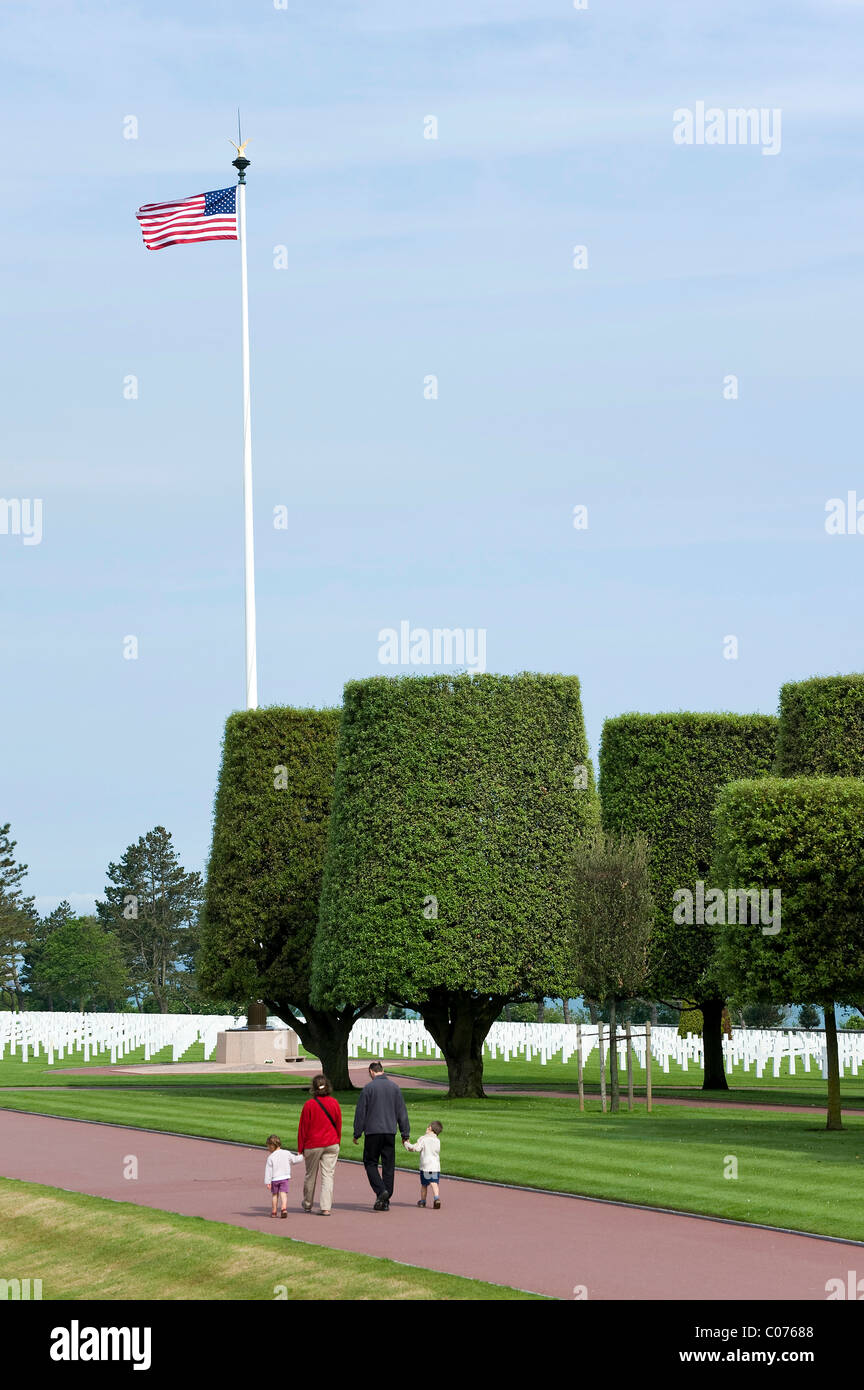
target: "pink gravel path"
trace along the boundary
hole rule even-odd
[[[862,1266],[863,1245],[600,1201],[447,1178],[442,1181],[442,1210],[417,1210],[417,1179],[397,1169],[395,1194],[389,1213],[373,1213],[371,1192],[360,1164],[339,1162],[333,1215],[326,1219],[300,1212],[301,1181],[293,1183],[289,1221],[269,1220],[269,1197],[263,1185],[264,1151],[247,1146],[0,1110],[0,1175],[297,1238],[314,1244],[369,1254],[566,1299],[574,1298],[574,1287],[585,1286],[589,1300],[630,1299],[679,1300],[825,1300],[825,1282]],[[129,1154],[138,1158],[138,1180],[123,1179]]]

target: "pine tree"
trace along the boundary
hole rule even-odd
[[[10,839],[10,822],[0,826],[0,990],[8,996],[16,1010],[21,1008],[23,996],[23,956],[29,945],[37,920],[33,898],[24,896],[21,884],[27,873],[27,865],[19,864],[15,858],[16,842]]]
[[[23,980],[29,992],[38,997],[40,1007],[43,1000],[47,1001],[49,1010],[54,1010],[54,990],[45,980],[41,966],[45,950],[53,934],[75,916],[70,903],[64,899],[51,913],[43,915],[35,922],[29,943],[24,955],[24,965]]]
[[[119,864],[109,864],[104,901],[96,903],[99,919],[120,943],[135,993],[150,995],[159,1012],[168,1012],[184,965],[188,968],[194,956],[198,913],[204,891],[200,874],[186,871],[180,863],[169,832],[159,825],[126,850]]]

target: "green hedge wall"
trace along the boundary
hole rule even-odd
[[[308,996],[312,945],[317,927],[320,887],[336,760],[340,711],[270,707],[232,714],[227,721],[215,805],[213,836],[207,877],[199,970],[206,987],[235,998],[264,997],[289,999],[300,1005]]]
[[[673,891],[708,879],[712,855],[712,814],[718,790],[731,780],[770,774],[774,760],[778,719],[768,715],[684,712],[651,715],[630,713],[605,721],[599,760],[601,802],[604,828],[617,832],[645,834],[649,838],[652,886],[658,918],[651,949],[651,981],[654,992],[671,997],[697,998],[715,948],[712,930],[673,923]]]
[[[735,782],[721,791],[715,813],[714,882],[723,887],[781,890],[781,930],[764,935],[760,925],[727,924],[720,929],[716,969],[726,988],[744,998],[775,1002],[808,1001],[856,1003],[864,992],[864,781],[848,778],[773,778]]]
[[[780,691],[780,721],[775,772],[780,776],[846,776],[864,777],[864,673],[829,677],[820,677],[785,684]]]
[[[347,684],[313,976],[313,996],[319,1004],[333,1000],[422,1002],[433,989],[530,998],[563,994],[567,969],[565,863],[574,839],[599,820],[577,677],[527,674],[510,676],[484,675],[377,677]],[[587,768],[585,789],[577,789],[577,766]]]

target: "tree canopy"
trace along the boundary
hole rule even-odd
[[[341,711],[269,707],[232,714],[226,724],[202,919],[199,973],[205,987],[234,997],[266,1000],[273,1012],[294,1025],[308,1049],[318,1055],[331,1082],[341,1088],[349,1088],[347,1038],[359,1010],[338,999],[334,1006],[316,1011],[310,1000],[311,957],[318,922],[320,886],[328,831]]]
[[[720,930],[716,969],[727,990],[746,1001],[780,1004],[795,998],[818,1002],[824,1010],[829,1056],[829,1129],[840,1126],[839,1083],[834,1003],[852,1004],[864,994],[864,781],[851,778],[773,778],[737,782],[722,790],[715,815],[716,839],[714,877],[719,886],[761,894],[780,891],[781,917],[767,932],[749,912],[746,923],[727,920]]]
[[[776,773],[781,776],[864,776],[864,673],[815,678],[785,684],[781,689]]]
[[[86,1007],[117,1008],[123,1007],[129,987],[129,978],[120,943],[102,924],[95,915],[75,918],[69,918],[50,933],[39,957],[39,975],[42,986],[59,1006],[83,1011]]]
[[[575,840],[598,823],[598,814],[577,677],[525,674],[512,677],[487,675],[376,677],[346,686],[313,974],[313,998],[400,1003],[420,1011],[448,1060],[452,1093],[482,1093],[478,1073],[481,1040],[507,1000],[573,994],[565,926],[571,909],[565,885],[565,866]]]
[[[775,753],[777,721],[772,715],[681,712],[655,715],[627,714],[605,721],[599,758],[603,825],[608,830],[647,837],[656,916],[650,956],[649,990],[654,997],[690,1000],[703,1012],[705,1044],[705,1089],[727,1089],[721,1043],[723,997],[710,971],[717,938],[712,928],[695,923],[683,925],[673,921],[673,896],[677,889],[691,889],[709,877],[712,853],[712,815],[718,791],[732,779],[771,774]]]

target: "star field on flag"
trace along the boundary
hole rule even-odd
[[[192,196],[184,200],[143,205],[136,214],[147,249],[155,250],[178,244],[217,240],[238,240],[238,235],[235,186]]]

